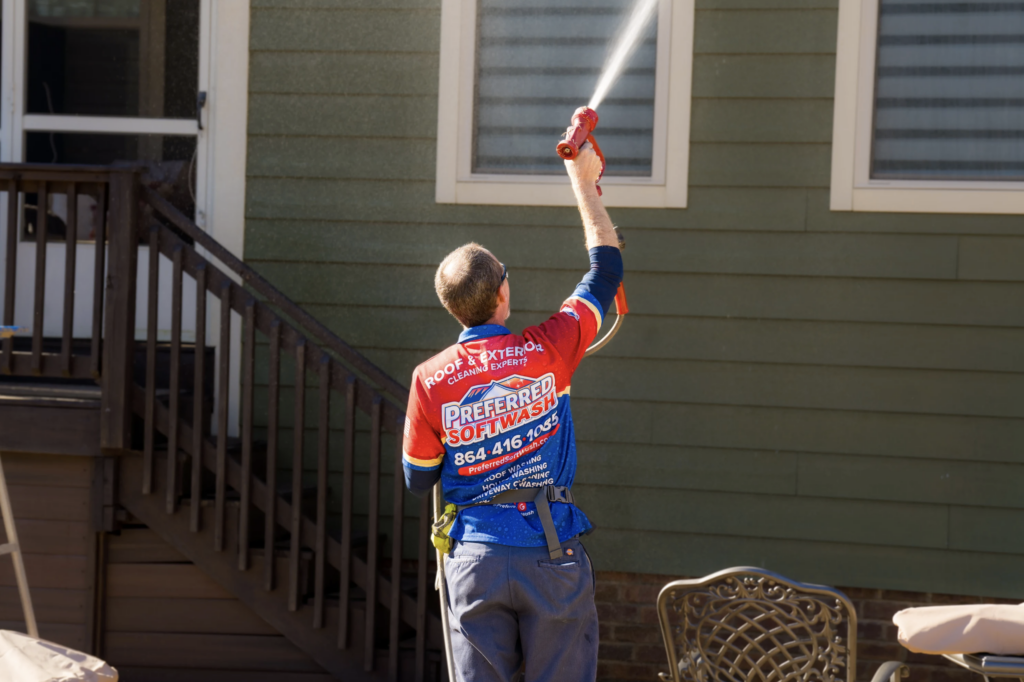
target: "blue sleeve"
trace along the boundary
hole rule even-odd
[[[600,246],[589,249],[591,268],[574,291],[574,295],[588,297],[598,302],[601,306],[603,315],[607,315],[623,277],[623,264],[620,249],[612,246]]]
[[[429,492],[440,478],[441,472],[441,467],[439,466],[426,470],[415,467],[405,463],[403,468],[405,477],[406,486],[415,496],[420,497]]]

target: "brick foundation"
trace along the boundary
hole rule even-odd
[[[599,682],[658,682],[657,673],[669,670],[658,624],[656,600],[661,587],[679,576],[669,576],[597,571],[596,601],[600,622]],[[911,667],[908,682],[984,682],[981,678],[946,661],[940,657],[910,653],[897,643],[897,628],[892,622],[892,615],[903,608],[924,605],[978,603],[1020,603],[1014,600],[872,589],[838,587],[852,600],[858,616],[858,682],[869,682],[878,666],[888,660],[904,661]]]

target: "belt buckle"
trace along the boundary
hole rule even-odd
[[[571,493],[565,488],[559,488],[555,486],[548,486],[547,491],[547,497],[549,502],[571,503],[570,497]]]

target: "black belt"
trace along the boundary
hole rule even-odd
[[[548,485],[540,488],[527,488],[511,490],[500,493],[490,500],[456,507],[458,512],[471,507],[486,505],[504,504],[524,502],[534,502],[544,531],[550,558],[553,560],[562,557],[561,545],[553,523],[549,503],[556,502],[574,504],[574,497],[568,487]]]

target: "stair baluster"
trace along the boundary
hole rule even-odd
[[[48,225],[48,184],[45,180],[38,184],[36,196],[35,243],[36,248],[35,271],[34,310],[33,316],[31,369],[33,374],[37,376],[42,374],[43,337],[44,321],[46,272]]]
[[[157,344],[158,336],[158,297],[159,293],[160,231],[158,226],[154,225],[149,230],[148,286],[147,305],[146,374],[146,402],[144,418],[144,449],[142,490],[143,494],[151,494],[152,488],[156,427],[155,423],[156,393]]]
[[[67,188],[65,247],[64,288],[64,305],[62,326],[61,367],[63,375],[69,379],[72,375],[72,342],[74,315],[77,253],[77,201],[78,197],[77,186],[76,182],[69,182]]]
[[[403,470],[403,445],[404,417],[399,417],[394,428],[395,438],[395,454],[393,460],[393,489],[391,579],[391,604],[398,603],[401,598],[401,561],[403,554],[403,527],[405,490]],[[401,615],[397,609],[390,612],[389,635],[389,654],[388,675],[391,682],[397,682],[399,671],[399,642]]]
[[[202,474],[203,468],[201,455],[202,451],[206,418],[205,408],[206,404],[205,377],[206,351],[207,279],[207,265],[199,264],[195,270],[196,291],[195,340],[193,394],[193,411],[192,426],[193,432],[190,485],[190,531],[197,534],[200,530],[202,491]]]
[[[345,412],[342,496],[342,509],[340,577],[338,642],[339,649],[346,650],[349,645],[351,561],[355,456],[355,442],[357,399],[356,395],[357,385],[356,377],[350,373],[345,379]]]
[[[231,280],[225,277],[221,281],[220,296],[220,341],[218,349],[219,375],[218,390],[219,394],[218,410],[217,456],[215,476],[214,548],[217,552],[224,550],[226,486],[227,449],[229,413],[230,359],[229,350],[231,346]]]
[[[314,603],[313,628],[324,628],[324,600],[326,560],[327,514],[327,493],[330,425],[331,362],[329,357],[325,352],[319,360],[319,399],[317,465],[316,525],[314,565]]]
[[[375,393],[373,397],[369,475],[368,539],[366,564],[367,568],[365,625],[364,636],[364,671],[369,672],[374,669],[375,656],[374,645],[375,622],[378,582],[378,561],[379,551],[378,547],[380,512],[380,476],[382,409],[382,397]]]
[[[172,252],[172,285],[171,334],[169,380],[169,414],[167,450],[165,500],[167,513],[172,514],[176,511],[178,494],[179,438],[181,389],[180,385],[181,373],[182,293],[183,283],[182,262],[184,245],[174,245]]]
[[[279,409],[280,379],[281,322],[275,317],[271,323],[269,337],[269,361],[267,427],[267,457],[265,475],[266,486],[265,505],[264,550],[264,589],[271,592],[275,587],[275,538],[277,525],[276,518]]]
[[[242,446],[241,459],[242,473],[238,533],[238,570],[249,570],[249,519],[251,499],[253,434],[255,350],[256,341],[255,300],[250,297],[246,302],[243,318],[242,381],[242,422],[241,426]]]
[[[299,605],[299,567],[301,544],[302,513],[301,509],[305,419],[306,357],[306,340],[301,338],[296,342],[295,351],[294,422],[293,429],[294,443],[292,457],[292,513],[290,529],[291,538],[289,556],[289,610],[297,612]]]
[[[95,233],[94,292],[92,310],[92,332],[90,348],[90,375],[95,379],[99,380],[101,369],[101,338],[103,326],[104,302],[104,282],[106,273],[107,215],[107,198],[109,185],[104,182],[95,184],[97,190],[95,198],[97,202],[96,215],[97,219],[94,225]],[[9,224],[15,224],[9,220]]]

